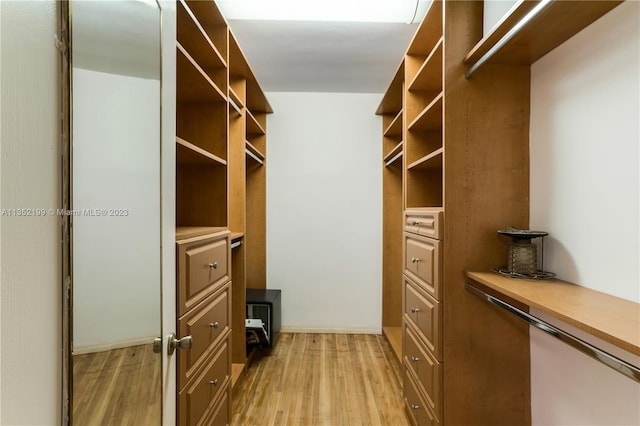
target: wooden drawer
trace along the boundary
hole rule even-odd
[[[441,326],[441,320],[440,303],[432,297],[426,293],[417,285],[405,276],[403,279],[403,309],[405,319],[410,322],[420,333],[421,337],[425,344],[427,349],[435,356],[437,360],[442,361]]]
[[[178,321],[179,337],[192,335],[192,347],[190,351],[178,351],[178,389],[182,389],[193,376],[202,366],[208,353],[212,351],[218,340],[229,333],[230,325],[231,300],[230,289],[231,283],[226,283],[222,288],[208,297]]]
[[[214,405],[218,396],[223,392],[228,392],[228,387],[230,384],[230,377],[229,372],[231,368],[228,342],[228,338],[220,346],[214,355],[208,359],[205,368],[194,381],[179,393],[178,415],[179,425],[198,425],[205,424],[206,415],[208,414]]]
[[[443,213],[442,209],[436,209],[430,208],[428,209],[416,209],[406,210],[404,213],[404,230],[412,233],[437,239],[443,239],[444,235],[443,228]]]
[[[441,419],[442,407],[441,399],[442,389],[442,366],[428,350],[424,348],[410,324],[404,324],[403,351],[405,368],[409,368],[417,379],[418,388],[423,392],[430,407],[437,419]]]
[[[408,416],[414,426],[433,426],[441,424],[433,414],[430,408],[421,397],[412,374],[409,369],[404,368],[404,374],[403,395]]]
[[[230,424],[231,418],[230,416],[231,386],[228,386],[226,391],[222,393],[218,401],[210,412],[210,414],[204,424],[212,426],[225,426]]]
[[[220,232],[177,242],[177,254],[178,304],[177,308],[179,317],[185,313],[209,294],[217,287],[230,279],[230,231]]]
[[[431,238],[423,237],[405,232],[404,235],[404,262],[405,274],[424,287],[424,289],[434,297],[439,300],[441,299],[440,284],[441,259],[440,252],[441,242]]]

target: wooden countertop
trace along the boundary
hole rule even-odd
[[[601,292],[560,280],[534,280],[516,279],[489,272],[466,272],[468,278],[514,300],[541,311],[636,355],[640,355],[640,304]]]

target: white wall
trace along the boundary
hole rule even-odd
[[[292,93],[267,93],[275,113],[269,116],[267,154],[267,287],[282,289],[282,327],[291,330],[354,332],[380,332],[381,316],[381,120],[374,113],[382,96],[373,94]]]
[[[531,228],[551,232],[545,243],[545,268],[557,273],[559,278],[640,303],[639,201],[640,197],[639,169],[640,65],[640,2],[627,1],[586,29],[532,65],[531,99]],[[531,330],[532,418],[534,425],[614,425],[640,425],[640,385],[536,330]]]
[[[2,407],[1,425],[52,425],[60,423],[61,391],[61,245],[60,219],[54,215],[19,217],[5,215],[1,220],[1,269],[0,276],[2,291],[0,324],[2,345],[0,398]],[[59,93],[58,52],[55,47],[53,37],[56,32],[56,1],[13,2],[1,1],[0,8],[2,129],[1,134],[1,208],[59,208],[61,195],[59,136]]]
[[[74,353],[84,353],[146,343],[160,335],[160,212],[160,80],[135,77],[74,68],[73,75],[73,209],[81,214],[73,217],[74,321],[73,335]],[[127,216],[91,216],[84,214],[84,209],[125,209]]]
[[[483,35],[485,35],[492,30],[495,25],[502,20],[502,19],[515,4],[518,3],[518,0],[484,0],[483,21]]]

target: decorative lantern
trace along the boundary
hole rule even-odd
[[[496,267],[492,270],[506,276],[518,278],[547,279],[556,276],[552,273],[543,270],[544,237],[548,235],[547,232],[524,230],[513,228],[498,230],[498,234],[507,236],[511,238],[511,242],[508,248],[507,266]],[[530,241],[537,237],[542,237],[541,248],[541,265],[539,269],[538,265],[538,246]]]

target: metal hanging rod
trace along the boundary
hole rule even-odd
[[[393,157],[387,161],[385,162],[385,166],[387,167],[393,163],[403,155],[403,151],[401,151],[398,153]]]
[[[245,153],[261,165],[265,164],[264,163],[263,160],[250,150],[246,148],[245,149]]]
[[[474,64],[466,71],[465,76],[468,79],[485,63],[492,57],[519,33],[525,27],[535,18],[556,0],[543,0],[535,7],[510,30],[488,51]]]
[[[234,98],[229,97],[228,99],[229,103],[236,112],[240,115],[242,115],[242,110],[238,105],[233,99]]]
[[[474,286],[470,282],[465,282],[465,288],[473,294],[499,307],[525,321],[531,325],[553,336],[572,347],[635,381],[640,383],[640,370],[639,368],[604,351],[582,340],[563,331],[552,325],[533,316],[506,302],[486,293]]]

